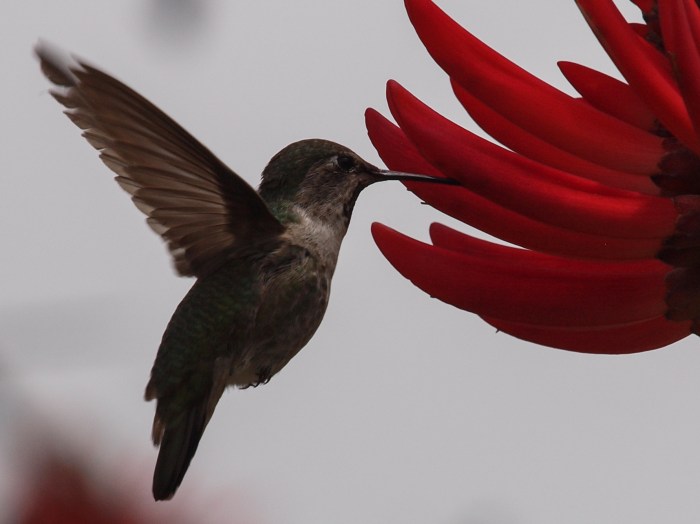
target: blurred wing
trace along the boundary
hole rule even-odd
[[[116,180],[131,196],[136,206],[148,216],[147,222],[166,241],[179,275],[200,276],[221,264],[232,251],[256,241],[266,241],[282,232],[283,227],[270,211],[254,189],[225,165],[204,146],[168,116],[133,90],[105,73],[79,61],[73,62],[60,59],[54,50],[41,42],[35,49],[46,77],[59,88],[50,92],[66,109],[65,113],[79,127],[90,144],[98,150],[104,163],[117,174]]]

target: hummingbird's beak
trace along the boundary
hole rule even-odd
[[[451,185],[459,185],[459,183],[453,179],[447,178],[434,177],[426,175],[409,173],[387,170],[377,170],[378,180],[395,180],[417,182],[422,182]]]

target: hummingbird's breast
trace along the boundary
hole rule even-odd
[[[228,384],[243,387],[264,382],[281,370],[298,351],[308,343],[322,321],[328,303],[331,283],[344,230],[339,233],[337,228],[308,214],[300,213],[297,218],[268,252],[233,259],[213,274],[199,279],[178,307],[166,330],[152,374],[156,389],[163,390],[173,387],[208,362],[219,362],[229,368]]]
[[[252,342],[242,365],[233,377],[236,384],[241,385],[265,381],[283,368],[309,341],[320,325],[328,304],[331,282],[335,269],[341,243],[347,229],[347,224],[341,216],[317,215],[295,205],[294,212],[295,220],[287,224],[281,245],[264,260],[260,267],[261,292],[259,306],[252,335]],[[252,382],[251,375],[256,375]]]
[[[331,280],[335,264],[328,264],[328,260],[304,245],[285,243],[261,265],[261,285],[260,300],[251,335],[250,345],[233,368],[232,382],[242,387],[266,381],[283,368],[309,341],[320,325],[328,304]]]

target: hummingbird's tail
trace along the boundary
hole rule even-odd
[[[206,400],[186,411],[174,424],[163,422],[157,415],[154,424],[154,443],[159,444],[160,448],[154,472],[152,490],[155,500],[168,500],[173,496],[180,485],[195,453],[209,418],[207,410],[208,403]],[[160,437],[155,441],[156,434]]]
[[[198,376],[196,380],[171,390],[159,386],[158,375],[153,372],[145,392],[145,400],[158,400],[153,424],[152,435],[153,443],[160,448],[154,472],[152,490],[155,500],[167,500],[172,498],[182,481],[192,460],[204,431],[226,386],[230,368],[229,361],[220,360],[217,366],[213,366],[211,378]],[[184,390],[185,399],[182,394]]]

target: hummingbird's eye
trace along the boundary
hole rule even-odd
[[[356,166],[355,159],[347,155],[337,155],[336,162],[338,166],[342,171],[349,172],[353,170]]]

